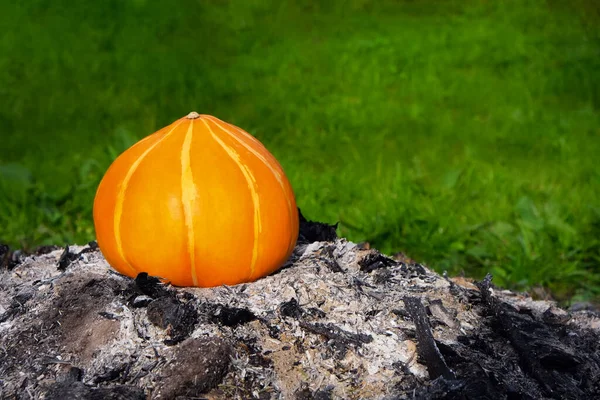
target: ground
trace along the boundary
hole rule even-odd
[[[247,399],[318,399],[499,398],[551,398],[586,399],[600,396],[600,313],[589,311],[566,311],[547,301],[536,301],[520,294],[492,287],[489,277],[480,282],[443,277],[419,264],[391,259],[372,249],[330,236],[326,242],[318,226],[305,230],[292,258],[281,270],[256,282],[212,288],[174,288],[142,273],[135,280],[118,274],[109,267],[94,243],[30,257],[0,273],[0,398],[29,395],[49,399],[75,398],[168,399],[174,398]]]

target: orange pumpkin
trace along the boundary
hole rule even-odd
[[[98,245],[109,264],[122,274],[133,277],[142,272],[163,278],[174,285],[208,287],[254,281],[279,269],[290,255],[297,239],[299,226],[297,209],[292,188],[277,160],[258,140],[243,130],[209,115],[201,115],[193,112],[138,142],[119,156],[108,169],[97,190],[93,213]]]

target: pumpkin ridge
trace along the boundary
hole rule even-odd
[[[259,246],[258,238],[262,229],[260,209],[260,201],[257,188],[257,182],[253,173],[249,170],[248,166],[242,163],[239,153],[234,149],[226,144],[223,140],[216,135],[208,123],[203,118],[202,121],[205,125],[213,138],[225,151],[238,166],[245,178],[249,188],[254,208],[254,233],[252,258],[250,268],[249,280],[251,280],[255,272],[256,263],[258,258]]]
[[[162,137],[143,152],[130,166],[120,186],[115,205],[114,220],[114,231],[116,247],[119,255],[126,263],[127,267],[132,271],[134,276],[137,275],[137,270],[131,264],[125,255],[122,243],[120,226],[123,212],[123,206],[125,198],[125,194],[130,180],[140,164],[152,150],[156,148],[159,144],[177,128],[181,122],[180,122]]]
[[[290,201],[290,198],[287,192],[291,190],[286,189],[286,188],[282,178],[283,173],[272,166],[272,163],[279,165],[278,161],[271,155],[272,161],[268,162],[265,156],[250,146],[250,144],[246,143],[242,138],[264,147],[264,145],[249,133],[234,125],[222,121],[215,117],[206,115],[208,116],[203,116],[217,125],[221,130],[225,132],[239,143],[268,167],[268,169],[272,172],[279,184],[283,192],[289,212],[289,220],[290,226],[293,226],[293,213],[294,211]],[[233,128],[240,136],[236,135],[227,128],[227,126]],[[291,247],[295,246],[295,242],[288,247],[288,253]],[[225,124],[225,128],[222,124],[221,123]]]
[[[187,247],[190,259],[190,265],[191,275],[194,286],[198,285],[195,261],[195,240],[193,220],[193,208],[197,194],[196,186],[193,179],[193,175],[191,167],[191,146],[193,135],[193,129],[194,123],[191,119],[181,150],[181,159],[182,173],[181,177],[182,199],[182,203],[184,212],[185,224],[187,228]]]
[[[274,168],[270,164],[263,155],[254,149],[247,143],[239,137],[221,125],[217,118],[213,117],[207,117],[223,131],[233,138],[244,147],[251,153],[261,161],[273,174],[276,178],[282,188],[283,188],[282,174]],[[250,135],[246,133],[247,137],[245,135],[241,136],[250,140],[251,137],[254,143],[260,143]]]

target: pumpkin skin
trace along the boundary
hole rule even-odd
[[[298,215],[292,187],[274,156],[255,138],[241,129],[211,116],[192,113],[139,141],[119,156],[110,166],[99,185],[94,202],[93,215],[98,245],[109,264],[120,273],[132,277],[141,272],[160,277],[176,286],[210,287],[250,282],[276,271],[290,256],[297,240],[299,227]]]

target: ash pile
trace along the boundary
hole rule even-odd
[[[534,301],[529,297],[493,287],[490,276],[480,282],[444,277],[417,263],[389,258],[376,251],[335,237],[335,227],[302,220],[301,235],[291,260],[278,272],[252,283],[204,289],[172,287],[142,273],[135,280],[114,273],[93,243],[87,246],[73,246],[5,263],[0,272],[0,399],[199,399],[406,399],[410,398],[577,399],[600,398],[600,315],[593,311],[566,311],[547,301]]]

